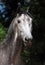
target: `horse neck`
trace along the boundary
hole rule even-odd
[[[10,26],[7,34],[6,37],[2,43],[1,44],[3,45],[0,45],[1,47],[0,46],[1,50],[3,47],[3,50],[7,51],[5,52],[10,52],[8,54],[10,58],[9,60],[11,60],[9,62],[13,65],[22,65],[23,64],[24,65],[22,61],[21,60],[21,55],[20,57],[22,46],[22,42],[20,38],[19,36],[18,38],[16,31],[14,32],[12,24],[13,24],[12,22]]]
[[[12,51],[11,59],[11,63],[16,65],[20,65],[20,62],[22,65],[21,56],[22,45],[22,41],[21,38],[17,36],[17,34],[16,32],[14,39]]]
[[[18,32],[16,32],[14,38],[13,46],[12,51],[11,60],[11,64],[14,65],[24,65],[24,63],[21,56],[22,46],[23,42],[21,37],[19,35],[18,37]]]
[[[9,46],[10,48],[9,47],[10,53],[11,54],[10,57],[10,61],[12,64],[19,65],[20,63],[23,64],[23,62],[21,60],[21,56],[20,56],[22,48],[22,42],[21,37],[18,36],[18,33],[16,29],[15,28],[15,32],[12,27],[11,25],[10,28],[9,28],[7,37],[8,37],[6,40],[7,44],[9,42],[8,48]]]

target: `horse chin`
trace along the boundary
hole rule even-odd
[[[24,46],[28,48],[31,48],[32,46],[32,42],[30,41],[26,41],[28,42],[24,42]]]
[[[20,39],[24,45],[24,46],[28,48],[32,48],[32,41],[29,39],[28,41],[24,41],[26,40],[20,36],[19,35],[18,40]]]

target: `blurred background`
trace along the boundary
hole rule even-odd
[[[33,37],[32,48],[30,49],[26,49],[28,48],[23,47],[23,50],[21,56],[22,54],[22,58],[26,65],[45,65],[45,0],[0,0],[0,42],[3,40],[6,34],[10,24],[13,18],[16,16],[17,12],[18,5],[20,2],[20,4],[23,10],[24,8],[24,10],[27,9],[29,6],[29,12],[33,17],[33,24],[32,22],[33,26],[33,30],[32,33]]]

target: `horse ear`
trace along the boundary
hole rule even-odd
[[[21,4],[22,3],[18,2],[17,13],[20,13],[21,9]]]
[[[29,8],[28,6],[26,12],[28,13],[29,12]]]

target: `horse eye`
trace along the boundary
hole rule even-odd
[[[18,23],[20,23],[20,20],[18,20]]]

